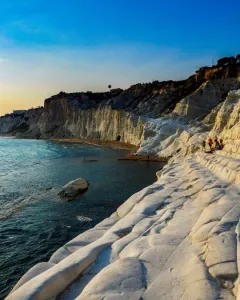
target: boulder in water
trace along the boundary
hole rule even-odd
[[[77,216],[77,219],[81,222],[92,222],[92,219],[87,217],[81,216]]]
[[[88,182],[82,178],[80,178],[70,182],[66,185],[63,188],[58,194],[60,197],[65,198],[68,200],[72,200],[76,198],[88,189]]]

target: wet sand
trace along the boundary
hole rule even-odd
[[[95,145],[114,148],[132,150],[124,157],[119,158],[116,160],[123,161],[128,161],[126,160],[133,161],[139,161],[160,162],[167,162],[168,160],[167,158],[163,158],[155,156],[147,155],[143,156],[141,155],[137,155],[133,154],[136,153],[139,148],[140,147],[127,143],[125,143],[117,141],[113,141],[93,140],[88,140],[76,138],[66,139],[68,138],[65,138],[61,139],[50,139],[53,141],[61,142],[78,143],[82,143]]]
[[[125,160],[124,161],[128,160],[133,161],[141,161],[158,162],[167,162],[168,160],[167,158],[163,158],[155,156],[149,156],[135,155],[131,153],[129,154],[125,157],[121,158],[118,158],[119,161]]]
[[[139,147],[128,143],[125,143],[116,141],[112,141],[94,140],[89,140],[76,138],[66,139],[68,138],[61,139],[57,139],[53,138],[52,141],[63,142],[78,143],[82,143],[96,145],[100,146],[116,148],[123,149],[128,149],[133,151],[131,152],[135,152],[137,151]]]

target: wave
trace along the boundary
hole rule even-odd
[[[4,177],[8,175],[8,173],[0,173],[0,177]]]
[[[48,197],[49,198],[50,193],[54,190],[52,189],[50,190],[44,190],[44,191],[40,193],[38,192],[29,196],[20,196],[18,197],[14,200],[12,200],[12,194],[7,196],[9,197],[7,198],[11,198],[11,201],[5,203],[1,203],[0,217],[0,221],[5,220],[18,213],[20,213],[23,208],[39,201],[44,197]]]

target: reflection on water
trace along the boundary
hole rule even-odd
[[[154,182],[156,178],[155,173],[162,167],[161,163],[136,162],[132,161],[117,161],[116,158],[126,155],[127,151],[82,144],[61,143],[44,141],[8,139],[0,138],[0,203],[1,207],[0,214],[0,299],[5,297],[9,290],[30,267],[41,261],[47,261],[53,252],[80,233],[92,227],[110,214],[131,195],[145,186]],[[78,177],[82,177],[90,182],[89,190],[78,199],[70,202],[63,201],[57,195],[59,188]],[[86,217],[92,220],[86,219],[80,217]]]

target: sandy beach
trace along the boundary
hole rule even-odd
[[[53,138],[52,141],[62,142],[77,143],[82,143],[96,145],[100,146],[116,148],[123,149],[128,149],[133,151],[131,152],[135,152],[137,151],[139,147],[136,146],[128,143],[125,143],[116,141],[112,141],[94,140],[90,140],[75,138],[68,139],[66,138],[63,139]]]

